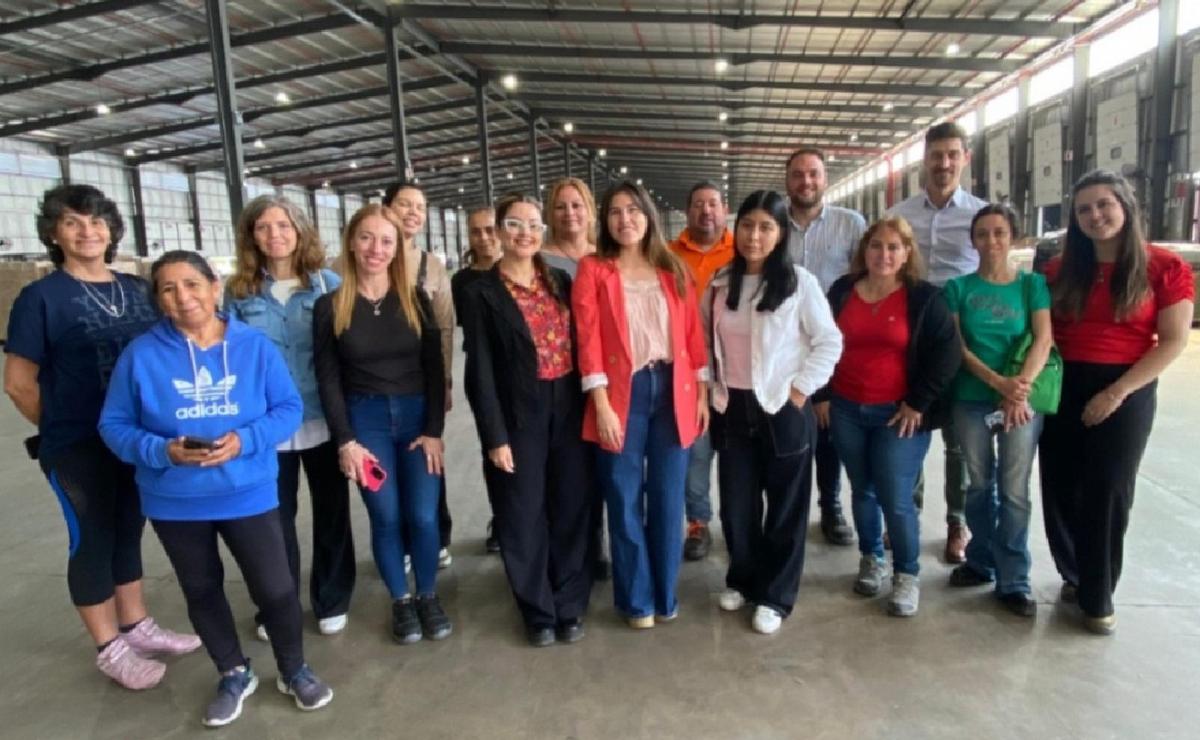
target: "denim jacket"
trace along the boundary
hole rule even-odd
[[[323,418],[323,412],[318,393],[313,356],[313,306],[320,295],[331,292],[340,285],[340,276],[329,270],[323,269],[310,275],[310,288],[298,290],[290,297],[286,305],[281,305],[270,292],[271,277],[266,275],[260,292],[238,300],[227,294],[224,307],[244,323],[265,333],[280,350],[303,401],[303,421]]]

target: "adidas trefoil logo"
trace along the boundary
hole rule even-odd
[[[193,402],[192,406],[178,408],[174,416],[179,419],[192,419],[219,416],[236,416],[239,412],[238,404],[234,402],[224,403],[228,393],[232,393],[237,381],[237,376],[233,374],[228,375],[215,383],[208,368],[202,367],[197,374],[195,383],[180,379],[173,379],[172,383],[183,398]]]

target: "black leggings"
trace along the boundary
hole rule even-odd
[[[1122,569],[1124,537],[1133,501],[1137,474],[1154,419],[1156,403],[1156,380],[1133,393],[1101,424],[1086,428],[1081,421],[1082,410],[1090,399],[1122,375],[1129,366],[1069,362],[1065,364],[1062,397],[1057,415],[1047,415],[1039,447],[1039,456],[1044,518],[1049,547],[1062,580],[1077,586],[1078,603],[1085,614],[1098,618],[1113,614],[1113,595]]]
[[[202,521],[178,521],[152,520],[152,524],[173,566],[186,600],[190,621],[220,672],[226,672],[246,664],[238,639],[233,615],[223,587],[224,572],[217,541],[219,535],[235,559],[246,582],[251,598],[258,608],[268,632],[280,675],[288,679],[304,665],[301,609],[288,565],[278,508],[261,514],[232,520]]]
[[[298,508],[299,471],[302,465],[308,482],[312,515],[312,564],[309,586],[310,601],[317,619],[347,614],[356,578],[356,568],[349,501],[349,483],[339,469],[337,448],[332,440],[316,447],[302,451],[278,453],[279,472],[278,487],[281,521],[289,565],[296,590],[300,592],[300,556],[295,522]]]
[[[142,576],[140,545],[144,524],[133,468],[117,459],[97,436],[75,444],[39,461],[61,506],[69,534],[68,587],[73,604],[78,607],[98,605],[113,597],[116,587],[141,580]]]

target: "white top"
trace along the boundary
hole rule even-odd
[[[755,306],[762,297],[756,294],[762,282],[760,275],[744,275],[738,308],[732,311],[726,306],[715,326],[715,331],[721,336],[721,345],[724,351],[723,378],[725,385],[730,388],[749,390],[753,388],[751,357],[752,340],[751,335],[753,322],[752,315]]]
[[[771,312],[761,312],[756,309],[750,313],[751,329],[750,365],[752,389],[759,404],[769,415],[778,412],[788,400],[792,387],[809,397],[827,383],[842,352],[842,336],[834,320],[828,303],[816,278],[804,268],[795,266],[798,283],[796,291]],[[710,329],[722,325],[729,310],[726,306],[730,270],[727,266],[716,274],[701,303],[701,313],[707,336],[713,345],[710,349],[710,373],[713,388],[712,406],[723,413],[728,403],[728,366],[735,348],[724,346],[722,332]]]
[[[285,306],[293,294],[301,288],[301,282],[299,278],[292,278],[290,279],[276,280],[270,281],[269,286],[272,297],[279,303]]]

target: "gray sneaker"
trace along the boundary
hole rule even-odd
[[[896,573],[893,577],[893,589],[889,600],[888,611],[892,616],[905,617],[911,617],[917,613],[919,605],[919,578],[915,575]]]
[[[218,727],[226,725],[237,719],[240,715],[245,698],[254,693],[258,685],[258,679],[248,664],[243,670],[237,670],[229,674],[222,674],[217,689],[217,695],[207,707],[202,721],[205,726]]]
[[[315,675],[306,664],[286,682],[282,676],[277,677],[277,688],[281,693],[294,697],[296,706],[303,711],[314,711],[327,705],[333,699],[333,690]]]
[[[883,581],[887,576],[886,562],[871,555],[861,555],[858,575],[854,583],[853,590],[860,595],[869,596],[875,596],[881,591]]]

